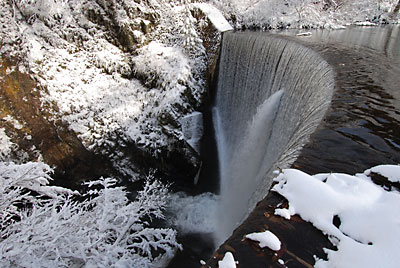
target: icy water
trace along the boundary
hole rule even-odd
[[[309,173],[331,172],[343,172],[353,174],[379,164],[396,164],[400,162],[400,26],[385,26],[383,27],[352,27],[345,30],[329,31],[313,31],[313,35],[309,37],[294,37],[293,32],[287,33],[280,33],[284,38],[298,42],[315,51],[332,67],[335,81],[334,92],[329,109],[319,126],[309,139],[293,166]],[[212,253],[213,239],[209,232],[202,234],[193,230],[187,231],[181,241],[186,249],[179,257],[172,261],[170,267],[201,267],[200,260],[206,260]],[[202,218],[212,211],[210,203],[197,200],[195,204],[205,203],[205,209],[198,209],[199,213],[196,217]],[[238,100],[237,105],[242,101]],[[241,195],[238,199],[243,199]],[[215,218],[218,224],[219,220]]]

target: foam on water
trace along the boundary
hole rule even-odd
[[[215,219],[217,214],[217,205],[219,201],[219,197],[217,195],[210,193],[205,193],[195,196],[189,196],[182,192],[170,194],[170,199],[168,211],[171,214],[168,218],[170,225],[176,228],[181,234],[202,233],[214,233],[216,230],[216,223]]]

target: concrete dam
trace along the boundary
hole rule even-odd
[[[217,218],[216,243],[221,244],[245,218],[258,202],[267,194],[272,182],[274,170],[288,167],[293,163],[301,149],[322,119],[329,105],[333,93],[334,83],[334,73],[328,63],[312,50],[295,42],[272,35],[246,32],[242,33],[224,33],[220,58],[216,102],[213,114],[220,167],[220,201]]]

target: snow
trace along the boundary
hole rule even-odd
[[[4,187],[2,187],[2,193],[1,198],[5,198],[5,193],[3,193],[8,191],[7,188],[25,188],[40,194],[46,196],[56,199],[61,195],[69,195],[78,194],[78,192],[63,188],[55,186],[50,186],[48,185],[52,179],[50,175],[52,173],[52,169],[47,165],[41,162],[30,162],[22,164],[16,164],[12,162],[0,162],[0,184]],[[4,200],[0,200],[3,201],[4,204]]]
[[[212,0],[211,3],[221,10],[226,18],[233,24],[235,29],[248,28],[270,29],[271,28],[291,28],[306,29],[313,28],[340,29],[347,25],[366,20],[370,23],[372,22],[383,22],[387,21],[390,13],[393,9],[397,2],[396,0],[388,0],[376,1],[372,0],[352,1],[342,1],[335,3],[335,1],[292,0],[285,1],[275,0],[262,0],[258,1],[248,0]],[[393,22],[398,21],[394,17]]]
[[[10,137],[6,134],[6,129],[1,127],[0,130],[0,165],[7,162],[12,161],[23,162],[28,160],[30,156],[26,151],[20,150],[18,145],[12,141]],[[41,154],[33,144],[30,149],[34,156],[35,160],[39,161],[43,158]],[[18,121],[14,119],[10,116],[8,116],[2,119],[12,124],[16,128],[22,127]],[[24,137],[28,141],[32,139],[32,136],[25,134]]]
[[[281,246],[281,243],[279,239],[276,235],[269,231],[265,231],[263,232],[247,234],[245,237],[251,240],[259,242],[259,246],[262,248],[267,247],[271,249],[272,250],[276,251],[280,250]]]
[[[138,3],[129,0],[117,1],[108,1],[110,5],[99,5],[97,1],[34,0],[36,1],[12,1],[1,6],[1,19],[0,37],[2,44],[0,54],[22,59],[18,66],[20,70],[26,70],[40,85],[43,107],[56,106],[57,110],[45,111],[51,114],[50,120],[63,120],[78,136],[87,149],[106,155],[123,174],[135,175],[134,169],[120,148],[133,143],[141,149],[156,156],[163,148],[167,152],[182,136],[180,118],[192,112],[199,106],[205,87],[205,74],[206,63],[205,50],[199,35],[200,25],[207,26],[207,22],[195,19],[191,14],[190,4],[177,1],[155,1]],[[110,29],[88,16],[91,10],[106,23],[113,23],[122,29],[131,29],[131,37],[137,42],[121,47],[119,40],[111,40],[114,35]],[[112,6],[119,12],[106,12]],[[156,21],[147,20],[153,17]],[[114,16],[111,22],[109,16]]]
[[[400,165],[379,165],[365,171],[364,174],[368,176],[372,173],[371,172],[379,174],[387,178],[389,181],[394,182],[400,182]]]
[[[233,254],[230,252],[226,252],[222,260],[220,261],[218,261],[218,267],[221,268],[236,268],[236,263]]]
[[[296,36],[310,36],[313,34],[310,32],[304,32],[296,34]]]
[[[172,89],[177,86],[181,82],[186,81],[190,78],[191,71],[188,59],[186,59],[181,49],[174,47],[167,47],[164,45],[155,41],[151,41],[147,46],[142,47],[139,51],[140,55],[134,58],[135,67],[135,71],[141,75],[145,75],[148,76],[147,82],[153,81],[160,87],[168,89]]]
[[[8,115],[2,119],[13,124],[14,128],[19,130],[23,128],[23,126],[18,120],[14,119],[11,115]]]
[[[15,67],[7,67],[6,71],[6,75],[8,75],[15,71]]]
[[[291,212],[287,209],[275,209],[274,215],[280,216],[284,218],[289,220],[291,217]]]
[[[182,248],[176,241],[176,233],[173,229],[161,228],[152,228],[148,226],[152,219],[164,217],[163,213],[166,203],[167,188],[158,181],[150,177],[146,179],[142,190],[138,191],[135,200],[128,201],[126,189],[116,186],[116,180],[111,178],[104,178],[87,183],[90,190],[85,193],[81,202],[74,201],[73,196],[79,194],[67,189],[48,185],[52,170],[47,164],[30,162],[21,165],[0,163],[0,267],[7,267],[159,267],[163,267],[168,259],[172,257],[177,249]],[[51,198],[43,198],[37,193],[45,195]]]
[[[207,3],[195,3],[192,5],[200,9],[209,19],[218,31],[223,32],[233,30],[233,28],[218,9],[212,5]]]
[[[183,136],[184,138],[188,143],[196,152],[200,154],[200,142],[203,135],[203,114],[199,112],[195,112],[183,117],[180,121],[182,129]]]
[[[379,26],[375,23],[367,21],[362,21],[364,22],[355,22],[354,25],[359,26]]]
[[[380,267],[391,268],[398,267],[400,247],[399,241],[400,237],[400,212],[398,208],[400,204],[400,193],[396,191],[386,191],[371,181],[368,170],[363,174],[350,175],[337,173],[327,174],[319,174],[311,176],[301,171],[293,169],[286,169],[274,180],[278,183],[272,189],[284,196],[289,202],[290,215],[298,214],[305,220],[310,222],[329,237],[331,241],[339,249],[336,251],[325,249],[328,255],[328,260],[317,260],[315,267],[345,267],[359,268]],[[398,170],[398,166],[379,166],[374,170],[385,172],[390,175],[394,174]],[[333,223],[334,217],[339,217],[341,224],[337,228]]]
[[[3,161],[7,159],[12,150],[14,145],[11,141],[9,137],[6,135],[5,130],[4,128],[0,128],[0,160]]]
[[[205,233],[213,233],[216,229],[216,223],[215,219],[217,215],[217,208],[219,201],[219,197],[211,193],[205,193],[194,196],[189,196],[182,192],[180,192],[169,195],[169,205],[166,211],[170,214],[168,217],[168,222],[175,228],[182,233],[194,233],[198,232]]]

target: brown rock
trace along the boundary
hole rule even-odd
[[[40,152],[43,157],[43,161],[51,166],[55,167],[55,176],[57,183],[66,186],[74,186],[78,182],[85,179],[94,178],[110,173],[108,162],[91,152],[87,151],[75,134],[69,130],[67,125],[58,120],[49,120],[51,117],[50,110],[57,111],[55,104],[51,104],[44,106],[40,99],[41,94],[44,90],[32,79],[30,75],[19,71],[17,63],[3,57],[0,61],[0,114],[2,119],[0,122],[0,127],[4,127],[7,135],[11,138],[12,142],[18,145],[18,150],[26,152],[30,161],[35,161],[37,157],[34,148]],[[17,120],[22,124],[22,128],[18,127],[4,119],[8,115]],[[17,159],[18,152],[14,152]]]

